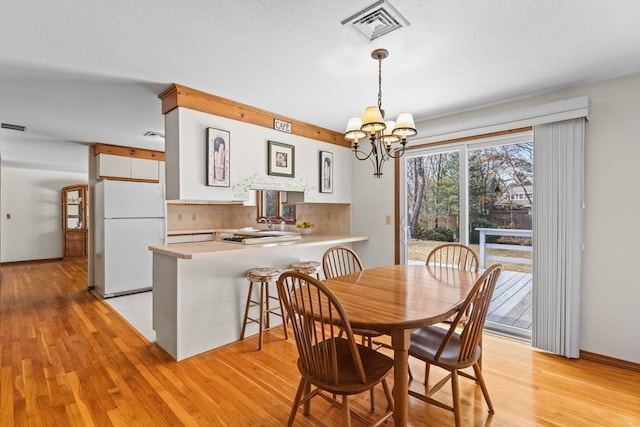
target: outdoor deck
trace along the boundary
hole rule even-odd
[[[496,323],[510,327],[524,329],[530,331],[532,324],[532,273],[527,273],[503,270],[498,280],[494,293],[487,317],[487,322]],[[408,264],[423,264],[424,261],[410,260]]]
[[[503,270],[497,283],[487,317],[487,321],[523,329],[530,330],[532,323],[532,275],[529,273],[525,273]]]

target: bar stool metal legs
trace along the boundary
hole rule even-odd
[[[283,321],[282,323],[286,340],[288,338],[288,334],[286,318],[280,299],[269,295],[269,284],[276,281],[281,273],[273,268],[256,268],[248,271],[246,276],[250,283],[246,303],[240,340],[244,339],[247,323],[250,322],[258,323],[259,327],[259,339],[258,350],[261,350],[263,345],[263,333],[271,329],[270,318],[272,314],[282,317]],[[259,300],[253,300],[254,283],[260,283],[260,293]],[[250,317],[250,307],[259,307],[259,318]],[[278,305],[274,307],[270,305],[272,299],[278,300]]]

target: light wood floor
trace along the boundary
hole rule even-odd
[[[281,330],[268,332],[263,352],[255,351],[257,341],[255,337],[176,363],[155,344],[148,342],[125,322],[107,305],[86,290],[86,266],[84,262],[69,261],[10,265],[0,268],[0,426],[153,426],[282,426],[286,422],[299,378],[295,364],[297,353],[293,340],[285,341]],[[495,415],[488,416],[479,388],[469,381],[462,380],[463,416],[466,425],[481,426],[640,426],[640,374],[584,360],[570,360],[535,351],[521,343],[486,334],[484,342],[484,373],[496,411]],[[410,398],[409,415],[413,426],[441,426],[453,424],[453,414]],[[317,398],[312,404],[312,416],[297,415],[296,426],[335,426],[340,424],[340,411]],[[367,393],[354,399],[354,409],[367,414],[368,397]],[[423,365],[413,360],[411,366],[416,377],[422,378]],[[450,397],[449,390],[439,392],[443,400]],[[380,403],[385,400],[380,388],[376,397]],[[421,388],[420,381],[414,381],[410,387]],[[437,368],[432,368],[433,379],[438,379]]]

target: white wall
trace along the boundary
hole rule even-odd
[[[352,167],[354,174],[352,181],[352,203],[351,230],[353,235],[365,235],[370,236],[370,241],[354,243],[354,248],[362,259],[365,267],[372,267],[377,265],[394,264],[394,226],[395,222],[394,207],[394,165],[392,161],[385,164],[382,170],[383,175],[380,179],[373,176],[373,166],[370,161],[359,161],[354,159]],[[390,224],[386,224],[386,215],[391,217]]]
[[[75,184],[85,184],[87,180],[87,173],[54,171],[48,170],[18,168],[3,166],[0,171],[2,186],[0,205],[2,209],[0,224],[2,229],[0,245],[2,249],[0,262],[7,262],[59,258],[63,256],[62,243],[62,223],[61,190],[64,186]],[[7,219],[7,214],[11,214],[11,219]]]
[[[348,148],[311,139],[186,108],[178,107],[165,115],[166,153],[166,183],[167,199],[222,201],[244,200],[237,195],[245,184],[258,183],[258,188],[294,189],[303,187],[309,190],[305,192],[305,202],[328,203],[349,203],[351,199],[351,166],[350,153]],[[230,187],[211,187],[206,185],[207,148],[206,143],[206,127],[230,131]],[[267,143],[270,140],[295,146],[295,178],[267,176]],[[328,151],[334,153],[334,193],[319,193],[319,151]]]
[[[590,115],[586,127],[585,152],[585,190],[583,276],[581,299],[581,350],[633,362],[640,363],[640,341],[635,330],[640,323],[640,280],[635,268],[640,240],[640,145],[640,73],[629,76],[556,91],[538,96],[417,123],[420,138],[428,138],[430,129],[465,129],[469,123],[481,122],[487,118],[543,104],[586,95],[590,102]],[[385,165],[385,177],[380,184],[371,175],[371,165],[356,165],[357,161],[353,160],[353,232],[364,232],[358,224],[365,212],[375,216],[379,213],[393,211],[393,164]],[[385,227],[380,227],[377,218],[364,226],[371,237],[370,246],[363,253],[363,261],[367,265],[393,263],[393,234]],[[370,187],[366,194],[356,189]]]

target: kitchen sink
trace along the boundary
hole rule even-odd
[[[262,230],[257,232],[258,235],[263,236],[289,236],[299,234],[296,232],[276,231]]]

